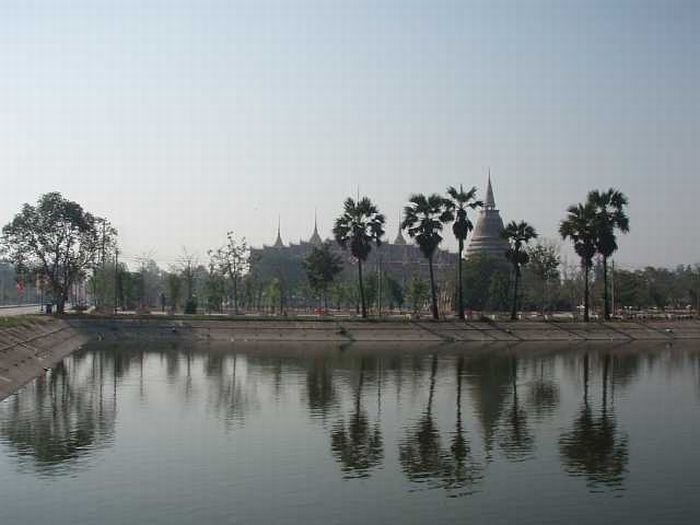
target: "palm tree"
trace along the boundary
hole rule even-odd
[[[447,192],[450,198],[448,201],[451,209],[456,211],[456,216],[452,227],[453,233],[458,242],[458,275],[457,282],[458,316],[460,320],[465,320],[464,311],[463,282],[462,275],[462,257],[465,240],[474,227],[467,214],[468,209],[474,210],[483,206],[483,202],[476,199],[476,187],[473,187],[469,190],[465,192],[461,184],[459,190],[453,187],[448,187]]]
[[[567,217],[560,225],[559,232],[563,239],[570,238],[574,245],[574,250],[580,258],[584,274],[584,322],[589,322],[589,275],[596,249],[595,216],[596,218],[595,208],[588,202],[584,204],[573,205],[568,208],[567,213]]]
[[[588,202],[595,208],[596,218],[596,250],[602,256],[603,262],[604,297],[604,311],[606,320],[610,320],[610,308],[608,290],[607,260],[618,248],[615,230],[625,233],[629,232],[629,220],[624,209],[628,202],[627,197],[619,191],[611,188],[603,192],[597,190],[591,191],[588,195]]]
[[[443,238],[440,234],[444,223],[453,220],[454,216],[450,209],[449,201],[437,194],[426,196],[422,194],[414,194],[409,199],[409,205],[404,208],[404,220],[401,225],[401,229],[407,229],[409,236],[415,239],[423,255],[428,260],[430,277],[432,304],[432,315],[435,320],[439,319],[432,258]]]
[[[379,247],[381,243],[381,239],[384,234],[385,217],[379,211],[376,205],[366,196],[356,202],[351,198],[347,198],[344,204],[344,210],[342,215],[336,219],[333,231],[336,242],[344,249],[349,248],[352,255],[358,262],[358,278],[360,294],[362,317],[367,317],[362,275],[362,264],[370,254],[373,242]]]
[[[513,286],[513,295],[511,313],[511,320],[516,320],[518,289],[522,267],[526,265],[529,261],[529,256],[526,247],[530,240],[537,238],[538,235],[533,227],[524,221],[517,222],[511,221],[505,228],[502,235],[509,243],[510,246],[505,254],[506,258],[510,261],[513,268],[514,281]]]

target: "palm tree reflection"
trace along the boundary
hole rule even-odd
[[[511,377],[512,399],[511,404],[506,413],[504,419],[504,427],[499,444],[501,449],[506,457],[512,461],[521,461],[527,459],[531,454],[534,447],[534,436],[528,425],[528,415],[526,411],[519,401],[517,380],[518,376],[517,364],[517,360],[514,355],[511,359]]]
[[[381,466],[384,456],[382,435],[379,423],[370,424],[367,414],[361,405],[365,374],[366,362],[365,358],[361,358],[359,379],[354,402],[354,410],[347,422],[341,420],[334,425],[331,431],[331,448],[333,453],[340,465],[345,478],[366,478],[370,476],[372,470]]]
[[[589,356],[587,353],[584,357],[584,392],[583,405],[575,421],[571,430],[562,434],[559,441],[560,452],[564,466],[567,472],[575,476],[584,476],[588,481],[589,489],[596,490],[607,488],[619,490],[623,489],[628,459],[628,439],[626,435],[618,431],[614,412],[608,408],[608,379],[610,364],[610,355],[603,356],[602,404],[599,415],[594,412],[589,401]]]
[[[426,483],[429,487],[442,488],[450,492],[450,496],[459,496],[472,493],[475,487],[482,478],[482,468],[472,457],[470,445],[464,430],[462,415],[462,379],[464,367],[463,357],[459,357],[456,370],[457,376],[456,422],[449,449],[443,449],[438,425],[433,414],[433,407],[438,359],[436,354],[432,358],[429,392],[427,407],[416,424],[406,432],[406,437],[399,447],[399,459],[404,473],[411,482]]]

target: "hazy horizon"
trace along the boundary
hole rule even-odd
[[[696,209],[700,188],[700,62],[700,3],[689,1],[434,2],[398,1],[329,2],[315,1],[103,1],[39,1],[5,2],[0,7],[1,116],[0,121],[0,225],[8,223],[24,202],[34,203],[43,192],[58,191],[116,225],[126,260],[148,253],[164,266],[175,261],[184,247],[204,260],[206,251],[223,243],[228,229],[245,236],[254,247],[274,243],[279,215],[285,244],[310,238],[316,210],[321,237],[328,237],[345,198],[359,192],[372,198],[387,217],[387,241],[396,237],[398,216],[411,192],[443,193],[448,185],[477,186],[482,197],[490,167],[498,206],[505,221],[525,219],[544,237],[555,239],[567,206],[582,201],[590,189],[616,187],[629,196],[630,234],[622,237],[616,259],[623,268],[700,263]],[[455,249],[448,227],[445,247]]]

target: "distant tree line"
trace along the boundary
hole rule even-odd
[[[617,234],[629,231],[629,220],[626,214],[627,199],[619,190],[591,191],[583,203],[569,207],[559,229],[563,239],[571,239],[580,264],[563,265],[556,242],[538,239],[537,231],[525,221],[507,223],[503,235],[509,246],[502,258],[483,255],[460,256],[473,225],[469,214],[482,206],[474,188],[449,187],[445,194],[410,195],[400,225],[417,244],[428,265],[427,276],[416,270],[401,275],[366,265],[370,252],[383,244],[385,217],[369,198],[347,199],[333,229],[335,242],[314,246],[304,259],[291,257],[285,250],[252,251],[245,238],[229,231],[221,245],[208,251],[204,263],[185,250],[175,263],[163,269],[148,256],[120,260],[116,229],[104,218],[95,216],[57,193],[44,194],[34,206],[27,204],[2,231],[2,252],[6,262],[0,264],[0,303],[18,303],[21,294],[39,297],[39,288],[61,313],[68,302],[107,312],[115,310],[221,313],[260,312],[279,314],[302,309],[351,310],[362,316],[397,310],[419,314],[426,310],[436,319],[451,311],[460,318],[467,312],[509,312],[514,320],[520,310],[541,312],[582,310],[586,320],[592,307],[611,317],[613,307],[632,309],[698,308],[700,299],[700,266],[680,266],[676,268],[612,269],[609,260],[617,249]],[[443,240],[445,226],[450,227],[460,249],[454,272],[434,272],[433,257]]]

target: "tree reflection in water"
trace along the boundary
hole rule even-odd
[[[336,389],[333,382],[333,368],[326,357],[314,357],[309,364],[306,373],[306,387],[308,407],[312,418],[319,418],[325,421],[338,403]]]
[[[469,359],[466,363],[466,378],[470,388],[470,392],[483,434],[483,438],[486,457],[488,461],[492,460],[492,451],[499,423],[505,408],[506,401],[512,381],[510,357],[499,352],[492,352]]]
[[[440,432],[433,413],[433,405],[438,364],[438,358],[435,353],[432,358],[428,400],[427,406],[421,417],[415,425],[407,430],[405,439],[399,446],[399,460],[405,474],[410,481],[418,483],[425,483],[430,487],[446,489],[451,497],[471,494],[482,477],[482,467],[472,459],[470,445],[464,432],[462,416],[462,390],[461,386],[465,360],[460,355],[456,369],[457,376],[456,425],[449,449],[444,449],[441,442]]]
[[[536,379],[530,385],[528,391],[527,405],[536,419],[540,420],[553,415],[559,405],[560,399],[560,389],[558,384],[547,377],[551,370],[545,371],[545,363],[551,365],[554,360],[542,358],[537,364]]]
[[[585,476],[592,491],[604,488],[623,490],[628,458],[628,439],[626,435],[618,431],[614,411],[608,408],[608,380],[611,357],[606,354],[603,358],[602,401],[600,413],[596,414],[591,407],[589,400],[589,377],[590,359],[588,353],[584,357],[584,393],[583,406],[573,424],[573,428],[560,436],[559,444],[562,461],[567,472],[576,476]]]
[[[365,379],[366,359],[361,357],[359,379],[354,402],[354,410],[350,417],[348,422],[338,421],[331,430],[331,449],[336,459],[340,464],[345,478],[366,478],[370,476],[372,470],[381,466],[384,456],[382,435],[379,423],[370,424],[366,411],[361,406],[363,388]],[[377,383],[381,386],[381,382]]]
[[[116,412],[116,383],[129,366],[120,353],[89,352],[82,351],[55,366],[50,372],[31,383],[0,405],[0,438],[15,450],[20,467],[33,467],[42,475],[58,475],[67,473],[80,467],[83,459],[89,458],[100,448],[111,444],[114,432]]]
[[[534,447],[534,436],[528,424],[528,415],[526,411],[519,401],[517,380],[518,378],[518,362],[515,356],[511,356],[511,381],[512,397],[511,404],[505,414],[502,430],[499,441],[499,446],[508,460],[515,461],[522,461],[531,457],[532,451]]]

